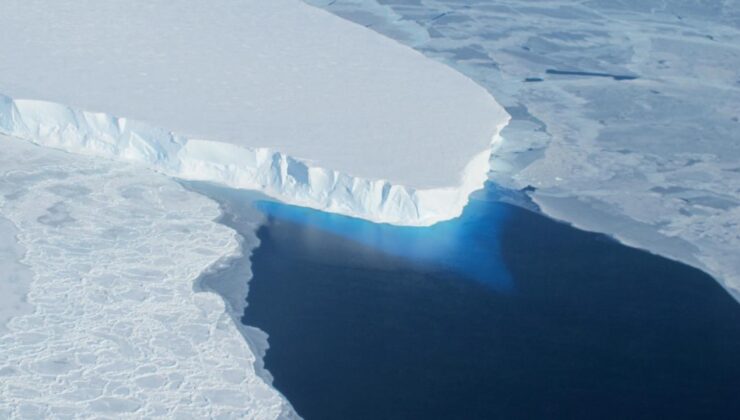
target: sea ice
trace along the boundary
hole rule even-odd
[[[0,335],[7,331],[6,323],[14,316],[30,312],[32,307],[26,302],[26,295],[31,278],[31,273],[27,266],[20,264],[24,251],[16,241],[16,228],[10,221],[0,216]]]
[[[64,153],[0,135],[4,153],[0,154],[0,215],[18,228],[14,233],[3,220],[0,227],[24,249],[22,264],[34,274],[28,285],[27,300],[34,311],[14,314],[0,335],[0,418],[247,418],[268,419],[297,417],[289,403],[256,371],[260,362],[227,312],[219,295],[199,292],[193,283],[208,266],[238,253],[237,233],[213,221],[220,215],[217,203],[186,190],[172,179],[132,166]],[[2,267],[18,263],[2,252]],[[0,290],[6,287],[8,278],[0,276]]]

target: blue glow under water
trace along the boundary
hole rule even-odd
[[[463,217],[443,222],[427,227],[403,227],[373,223],[362,220],[300,207],[290,206],[272,201],[259,201],[254,204],[257,208],[272,218],[292,222],[308,228],[300,233],[312,235],[316,231],[335,235],[349,239],[372,249],[381,251],[391,256],[402,257],[410,262],[421,265],[426,269],[447,270],[476,281],[502,292],[512,292],[514,286],[500,256],[500,230],[505,222],[509,209],[503,206],[491,206],[484,191],[464,209]],[[487,229],[479,229],[482,223]],[[322,240],[319,234],[316,240]]]
[[[265,365],[274,377],[274,384],[306,419],[572,419],[735,418],[740,411],[740,306],[711,277],[691,267],[624,246],[604,236],[583,232],[520,208],[492,201],[490,188],[475,197],[460,220],[423,230],[377,225],[263,201],[259,206],[269,219],[258,231],[261,243],[252,256],[252,279],[243,323],[260,328],[270,335]]]

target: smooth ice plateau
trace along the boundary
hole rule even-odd
[[[370,30],[295,0],[228,2],[106,2],[12,1],[0,4],[0,25],[5,31],[0,43],[0,95],[0,132],[69,151],[142,163],[165,174],[188,179],[208,180],[239,188],[257,189],[286,202],[381,222],[410,225],[426,225],[460,215],[470,193],[485,183],[490,153],[500,142],[499,134],[510,118],[486,90],[455,71]]]

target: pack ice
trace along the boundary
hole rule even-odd
[[[487,91],[460,74],[370,30],[294,0],[196,1],[74,1],[8,0],[0,3],[0,95],[0,132],[69,151],[142,163],[156,170],[182,178],[213,181],[235,187],[257,189],[286,202],[383,222],[424,226],[460,214],[469,194],[485,182],[490,153],[509,117]]]
[[[161,418],[288,419],[298,417],[288,401],[271,386],[269,375],[262,370],[259,349],[252,342],[258,331],[233,322],[226,302],[213,293],[202,293],[195,281],[208,266],[256,245],[256,239],[239,240],[236,233],[213,220],[220,215],[218,203],[185,189],[170,178],[125,164],[70,154],[0,136],[4,146],[0,155],[0,234],[0,293],[0,419],[122,419]]]

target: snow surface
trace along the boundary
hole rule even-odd
[[[217,203],[188,191],[169,178],[127,165],[72,155],[0,136],[0,215],[17,227],[18,244],[26,250],[21,262],[33,272],[26,298],[34,311],[16,314],[0,334],[0,418],[248,418],[265,419],[297,417],[288,402],[255,371],[262,365],[240,333],[244,334],[226,312],[223,300],[213,293],[198,292],[193,283],[206,268],[239,252],[236,232],[213,221],[220,215]]]
[[[490,90],[513,118],[501,134],[506,140],[491,158],[492,180],[503,186],[518,189],[530,186],[537,188],[531,195],[545,213],[583,228],[608,233],[625,243],[694,265],[712,274],[740,299],[740,73],[740,3],[736,0],[701,2],[690,0],[545,0],[485,0],[305,0],[341,16],[377,30],[463,72]]]
[[[0,336],[7,331],[6,325],[12,317],[31,311],[31,307],[25,300],[32,274],[28,268],[19,262],[24,254],[24,250],[16,241],[17,230],[11,222],[0,216]]]
[[[0,117],[3,132],[71,150],[113,156],[121,150],[88,148],[89,136],[108,138],[124,133],[132,144],[120,158],[146,161],[156,169],[187,178],[216,181],[238,187],[259,188],[287,202],[391,223],[428,224],[460,214],[470,192],[483,185],[492,144],[509,117],[486,90],[452,69],[372,31],[295,0],[195,1],[75,1],[7,0],[0,3],[0,93],[16,100],[17,119],[10,121],[11,105],[6,98]],[[126,127],[114,115],[147,123]],[[170,149],[168,131],[177,132],[178,147]],[[82,109],[106,114],[87,114],[86,120],[77,120]],[[65,136],[64,143],[48,139],[54,136]],[[273,179],[264,180],[266,170]]]

